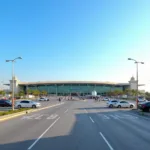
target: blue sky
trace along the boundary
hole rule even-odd
[[[139,76],[141,83],[146,83],[146,89],[150,90],[150,42],[150,0],[62,0],[21,0],[6,0],[0,2],[0,70],[2,70],[0,74],[0,80],[4,80],[6,83],[11,77],[11,63],[5,63],[5,59],[12,59],[16,57],[21,56],[24,60],[18,60],[15,64],[15,75],[22,81],[35,81],[58,80],[81,80],[127,82],[132,75],[135,75],[135,66],[133,62],[127,61],[128,56],[145,62],[145,64],[139,67],[140,71]]]

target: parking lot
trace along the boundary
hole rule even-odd
[[[40,103],[41,103],[41,108],[45,107],[49,105],[52,105],[58,103],[58,98],[56,97],[49,97],[49,101],[39,101],[38,99],[32,100]],[[7,111],[13,109],[10,107],[0,107],[0,111]],[[21,99],[19,100],[14,101],[17,102],[24,100],[25,99]],[[17,109],[17,108],[16,107],[16,109]]]

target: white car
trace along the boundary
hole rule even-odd
[[[49,99],[45,97],[42,97],[38,100],[41,101],[49,101]]]
[[[148,102],[147,101],[146,99],[142,99],[138,98],[138,103]]]
[[[107,98],[104,98],[103,101],[109,101],[111,99]]]
[[[108,102],[107,100],[107,105],[109,108],[113,108],[114,106],[118,101],[119,100],[109,100]]]
[[[136,106],[132,103],[125,101],[120,101],[114,105],[115,107],[120,108],[132,108]]]
[[[30,100],[24,100],[17,102],[15,105],[16,108],[34,108],[41,107],[41,104],[38,102],[37,102]]]

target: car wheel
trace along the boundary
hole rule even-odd
[[[32,108],[36,108],[36,105],[32,105]]]
[[[22,108],[21,107],[21,105],[18,105],[18,109]]]
[[[121,105],[118,105],[118,108],[121,108]]]
[[[110,108],[114,108],[113,107],[112,103],[111,105],[109,105]]]
[[[130,108],[133,108],[133,105],[130,105]]]

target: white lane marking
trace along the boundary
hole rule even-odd
[[[104,119],[110,119],[107,115],[103,115]]]
[[[114,150],[110,144],[105,137],[100,131],[99,133],[108,146],[110,149],[110,150]]]
[[[111,117],[115,119],[120,119],[118,117],[114,115],[110,115]]]
[[[60,118],[61,117],[58,118],[45,130],[35,141],[28,149],[28,150],[32,149],[35,144],[42,138],[44,134],[46,134],[47,131],[54,126],[54,125]]]
[[[94,120],[90,117],[89,117],[92,122],[94,123]]]
[[[86,113],[88,113],[86,109],[84,109]]]
[[[49,119],[54,119],[58,117],[58,115],[57,114],[53,114],[48,117],[46,118]]]
[[[33,117],[35,117],[39,115],[40,114],[33,114],[35,115],[28,116],[24,116],[20,119],[22,120],[29,119],[33,119]]]
[[[39,120],[43,118],[40,118],[44,115],[41,115],[35,118],[35,119]]]
[[[116,117],[120,119],[124,119],[124,117],[119,115],[115,115]]]
[[[128,119],[138,119],[138,117],[130,115],[125,114],[124,116]]]
[[[67,113],[68,112],[68,108],[67,110],[63,113]]]

